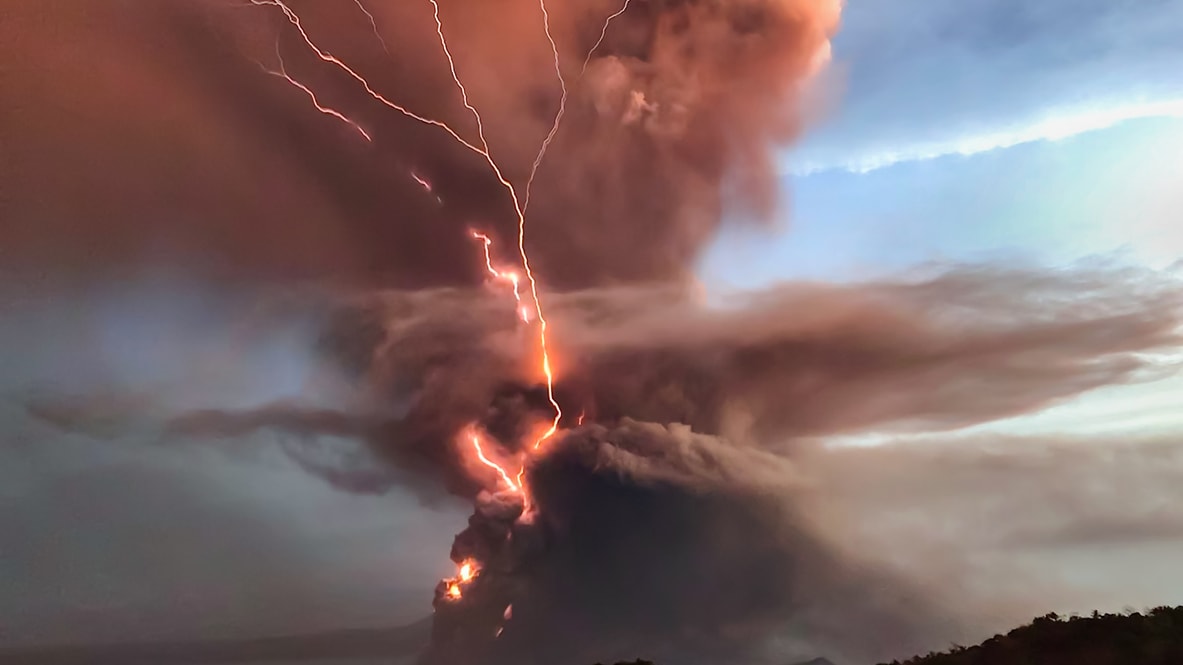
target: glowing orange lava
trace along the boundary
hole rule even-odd
[[[451,600],[458,600],[462,598],[464,594],[464,589],[480,574],[480,569],[476,561],[470,559],[462,562],[458,567],[458,571],[456,577],[450,578],[444,580],[445,590],[445,597]]]

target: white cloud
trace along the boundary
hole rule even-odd
[[[1106,108],[1097,108],[1049,111],[1027,122],[973,135],[951,138],[947,140],[916,143],[898,148],[867,152],[831,161],[820,159],[803,160],[795,164],[789,159],[788,172],[793,175],[804,175],[835,170],[841,170],[861,174],[907,162],[926,161],[948,156],[967,156],[1039,141],[1057,141],[1090,132],[1109,128],[1126,121],[1150,118],[1183,118],[1183,98],[1162,101],[1120,104]]]

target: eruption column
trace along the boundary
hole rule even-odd
[[[447,59],[453,80],[461,94],[463,103],[474,117],[482,147],[479,151],[484,157],[503,186],[507,189],[514,207],[518,223],[518,247],[524,272],[530,285],[531,296],[539,325],[539,343],[542,360],[542,367],[546,382],[548,399],[555,413],[551,425],[533,444],[535,451],[544,441],[556,434],[563,411],[555,398],[553,389],[554,377],[549,355],[547,336],[548,325],[538,292],[537,281],[530,266],[528,254],[525,248],[525,212],[514,187],[505,177],[491,155],[484,134],[482,120],[478,111],[469,101],[466,89],[456,71],[455,64],[444,33],[437,0],[429,0],[432,5],[440,44]],[[543,3],[547,34],[555,54],[556,71],[558,67],[557,47],[549,33],[549,20]],[[563,87],[565,98],[566,90],[564,82]]]
[[[555,412],[551,425],[534,443],[533,448],[537,448],[556,433],[563,411],[554,396],[553,385],[554,380],[547,340],[547,323],[537,288],[537,282],[530,265],[524,242],[525,220],[523,208],[513,185],[505,176],[491,155],[484,137],[483,126],[479,113],[468,101],[467,93],[455,70],[455,64],[447,45],[439,15],[439,7],[436,0],[430,0],[433,6],[439,39],[448,60],[453,79],[460,91],[465,105],[476,120],[481,147],[466,140],[446,123],[419,115],[385,97],[372,88],[367,80],[342,61],[318,46],[311,38],[303,26],[299,17],[283,0],[249,0],[254,5],[269,5],[279,7],[288,20],[298,31],[306,45],[322,60],[339,68],[360,84],[372,98],[414,120],[443,129],[459,143],[484,158],[494,174],[510,196],[518,221],[518,246],[525,274],[529,282],[534,309],[539,322],[539,343],[542,360],[542,368],[547,387],[548,400]],[[549,33],[549,20],[547,17],[547,28],[548,38],[554,48],[554,42]],[[557,47],[555,47],[556,61],[557,68]]]

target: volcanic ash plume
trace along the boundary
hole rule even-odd
[[[1180,288],[1160,276],[1088,269],[1066,274],[964,269],[903,283],[787,286],[711,309],[690,295],[695,259],[726,220],[767,219],[778,189],[775,150],[799,132],[799,93],[826,58],[840,12],[839,0],[423,1],[341,3],[264,0],[242,3],[70,2],[14,3],[0,27],[0,57],[16,64],[6,81],[23,104],[4,116],[0,182],[12,183],[0,205],[0,269],[42,279],[45,264],[116,276],[168,247],[170,266],[235,287],[275,285],[294,301],[292,279],[334,284],[319,353],[357,382],[348,406],[277,403],[254,409],[210,408],[163,419],[162,437],[234,438],[261,428],[289,435],[284,450],[304,468],[348,492],[377,492],[406,485],[427,499],[448,492],[475,501],[475,512],[453,544],[454,575],[437,586],[430,664],[576,665],[642,656],[682,663],[784,660],[765,650],[771,637],[809,640],[802,655],[839,654],[870,662],[936,646],[953,634],[942,614],[902,583],[826,543],[795,506],[809,486],[791,460],[798,440],[879,428],[953,428],[1027,412],[1099,386],[1151,376],[1155,352],[1179,346]],[[50,402],[29,411],[58,427],[111,427],[118,417]],[[480,108],[485,145],[463,98]],[[70,44],[76,54],[43,53],[45,44]],[[564,108],[548,153],[538,149]],[[562,107],[554,57],[568,96]]]
[[[437,595],[434,644],[428,663],[575,663],[627,658],[639,652],[680,662],[761,661],[765,638],[796,611],[802,624],[825,603],[890,636],[895,645],[921,643],[920,630],[930,630],[932,616],[921,600],[901,594],[883,608],[861,590],[891,583],[874,575],[846,570],[800,523],[789,507],[797,475],[786,460],[754,449],[739,448],[715,437],[693,433],[684,425],[665,426],[626,420],[612,426],[591,425],[569,432],[550,455],[531,469],[529,482],[537,518],[523,521],[513,497],[482,495],[467,529],[456,538],[452,556],[458,562],[480,561],[481,569],[458,598],[450,597],[446,583]],[[814,595],[817,587],[827,588],[830,598]],[[907,603],[911,616],[898,611]]]

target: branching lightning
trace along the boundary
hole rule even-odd
[[[524,272],[530,285],[530,292],[539,325],[539,342],[542,359],[542,369],[547,385],[548,399],[555,413],[551,426],[535,441],[533,448],[537,448],[556,433],[563,411],[554,396],[553,387],[554,379],[547,339],[547,323],[538,291],[537,282],[530,266],[524,239],[525,219],[523,207],[512,183],[507,179],[490,153],[484,134],[479,112],[468,100],[467,92],[456,72],[455,65],[444,34],[436,0],[429,0],[433,5],[438,35],[454,81],[461,92],[464,104],[476,119],[481,146],[477,146],[465,139],[446,123],[419,115],[385,97],[372,88],[367,80],[341,60],[319,47],[304,28],[298,15],[282,0],[248,0],[255,5],[268,5],[278,7],[297,30],[308,47],[322,60],[336,66],[360,83],[372,98],[412,119],[443,129],[460,144],[484,158],[501,184],[510,196],[518,221],[518,245]],[[549,33],[549,21],[547,17],[547,33],[553,47],[554,42]],[[557,63],[557,46],[555,49]]]
[[[357,123],[340,112],[332,108],[322,105],[313,91],[305,85],[290,76],[287,72],[277,44],[276,54],[279,62],[279,70],[271,70],[260,63],[260,67],[268,74],[283,79],[296,88],[304,92],[309,98],[316,109],[323,114],[334,117],[349,125],[368,141],[372,141],[372,137]]]
[[[534,180],[540,166],[552,141],[557,133],[566,110],[568,91],[562,72],[557,46],[550,29],[550,16],[544,0],[538,0],[543,16],[543,23],[546,36],[552,51],[554,68],[561,88],[560,103],[549,132],[543,141],[532,165],[525,191],[523,210],[528,209]]]
[[[448,46],[439,14],[438,0],[430,0],[440,43],[447,60],[453,80],[461,94],[464,105],[474,117],[482,147],[479,151],[485,158],[496,176],[509,193],[517,216],[518,226],[518,247],[524,272],[530,285],[530,292],[538,322],[540,351],[542,358],[542,367],[546,382],[548,399],[555,412],[551,426],[534,442],[533,449],[537,450],[543,442],[556,434],[562,415],[562,410],[554,395],[553,387],[554,379],[547,339],[547,323],[538,291],[537,281],[530,266],[528,254],[525,248],[525,211],[512,183],[505,177],[490,153],[483,129],[483,122],[478,110],[470,103],[466,90],[456,70],[454,59]],[[554,49],[557,69],[557,49],[549,31],[549,17],[546,21],[548,39]],[[567,87],[563,83],[564,95]],[[544,16],[546,10],[543,3]]]
[[[472,234],[475,239],[482,240],[486,270],[494,279],[507,282],[511,285],[518,313],[523,322],[529,322],[529,310],[522,305],[519,286],[521,277],[515,272],[498,270],[492,263],[491,252],[492,241],[490,237],[482,233],[473,231]]]
[[[622,7],[616,12],[607,17],[601,31],[599,37],[587,54],[583,63],[580,74],[581,78],[585,74],[587,69],[594,54],[606,37],[609,26],[612,21],[627,11],[631,0],[624,0]]]
[[[381,45],[384,52],[388,55],[390,54],[385,41],[381,35],[374,16],[365,6],[361,0],[353,0],[357,6],[367,17],[371,25],[373,33]]]
[[[502,466],[491,460],[486,455],[482,446],[480,434],[473,428],[471,428],[469,434],[472,445],[480,462],[498,473],[501,479],[510,490],[514,492],[521,492],[521,488],[519,484],[515,482]]]
[[[251,4],[261,6],[274,6],[281,9],[290,23],[296,28],[306,45],[322,60],[339,68],[360,84],[372,98],[390,108],[398,111],[407,117],[422,123],[440,128],[469,150],[488,158],[487,153],[461,136],[446,123],[419,115],[385,97],[372,88],[368,81],[345,63],[336,57],[320,48],[311,38],[303,26],[299,17],[283,0],[248,0]]]
[[[468,141],[446,123],[419,115],[378,93],[364,77],[341,60],[318,46],[304,27],[298,14],[282,0],[248,0],[253,5],[277,6],[298,32],[306,45],[319,59],[340,69],[362,86],[373,99],[413,120],[442,129],[461,145],[484,158],[496,178],[509,195],[518,223],[517,245],[523,273],[529,283],[533,314],[538,320],[538,343],[549,402],[555,412],[550,425],[525,453],[536,451],[557,432],[564,413],[554,395],[554,376],[548,344],[548,326],[525,244],[525,215],[534,179],[550,145],[557,133],[566,110],[568,88],[562,72],[558,47],[551,32],[550,17],[545,0],[539,0],[546,37],[550,45],[561,92],[559,108],[549,131],[541,144],[531,168],[523,199],[519,199],[517,191],[492,156],[485,134],[482,117],[472,102],[458,72],[446,38],[437,0],[430,0],[440,44],[463,104],[475,120],[478,143]],[[529,496],[524,481],[526,455],[521,456],[516,480],[499,464],[486,455],[481,434],[473,424],[465,432],[477,459],[483,465],[495,471],[506,488],[522,497],[528,510]],[[482,241],[486,268],[492,277],[511,284],[519,316],[529,324],[531,310],[522,304],[519,273],[500,270],[494,266],[491,255],[492,238],[474,230],[473,237]],[[463,589],[479,572],[476,562],[469,560],[460,564],[457,577],[443,581],[445,598],[457,600],[463,596]],[[281,59],[281,72],[268,72],[283,78],[307,94],[318,110],[348,123],[370,141],[369,134],[343,114],[320,104],[313,92],[283,71]],[[359,0],[354,2],[369,19],[375,34],[386,51],[374,17]],[[431,194],[431,184],[412,171],[410,176]],[[505,617],[508,621],[510,610],[507,606]]]

